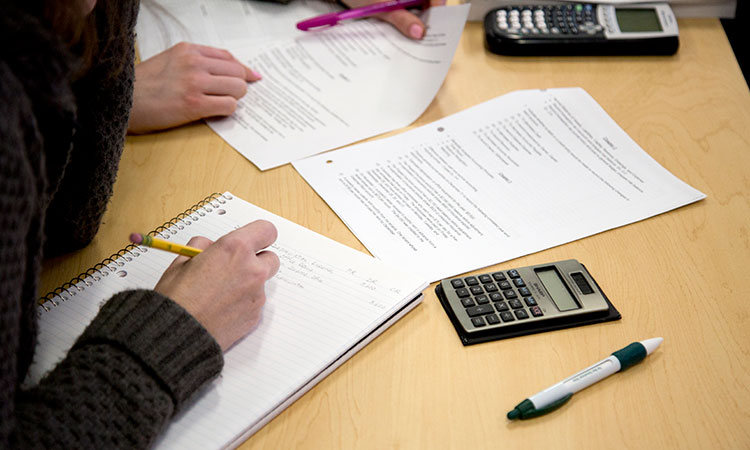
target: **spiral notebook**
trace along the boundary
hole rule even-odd
[[[221,376],[210,384],[167,428],[157,440],[155,448],[233,448],[241,443],[419,303],[427,284],[423,279],[397,271],[377,260],[255,206],[227,192],[210,196],[148,234],[183,244],[196,234],[214,239],[253,220],[270,220],[278,228],[278,240],[270,247],[281,259],[281,270],[266,285],[267,300],[260,323],[253,331],[225,354],[225,365]],[[152,288],[176,255],[135,245],[129,245],[41,299],[39,309],[39,343],[25,385],[33,385],[61,359],[107,299],[116,292],[131,288]]]

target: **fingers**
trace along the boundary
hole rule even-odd
[[[205,237],[201,236],[194,236],[187,242],[186,246],[204,250],[206,250],[209,246],[213,244],[213,241]],[[191,259],[189,257],[180,255],[171,263],[170,267],[185,263]]]
[[[234,77],[249,82],[260,80],[261,76],[240,62],[233,58],[231,61],[216,59],[207,59],[206,61],[207,67],[206,68],[209,73],[213,75]]]
[[[203,118],[219,116],[227,116],[232,114],[235,110],[237,106],[237,99],[231,96],[206,95],[202,95],[190,108],[199,118]]]
[[[226,50],[208,46],[197,44],[192,44],[200,54],[207,57],[216,59],[231,60],[235,60],[234,56],[230,52]]]
[[[262,76],[237,60],[229,51],[212,47],[195,44],[198,53],[209,59],[211,65],[208,69],[213,75],[223,75],[241,78],[249,82],[260,80]]]
[[[277,239],[277,230],[273,224],[264,220],[257,220],[246,225],[222,237],[219,241],[227,239],[235,239],[243,241],[253,253],[257,253],[261,250],[271,245]]]
[[[275,253],[268,251],[261,251],[256,255],[263,265],[269,268],[268,277],[269,279],[276,275],[280,267],[280,261],[278,257]]]
[[[417,16],[405,10],[398,10],[379,14],[378,16],[380,19],[391,24],[407,37],[418,40],[424,36],[425,30],[425,25]]]
[[[190,247],[197,248],[203,250],[207,249],[213,242],[213,241],[205,237],[201,236],[194,236],[188,241],[186,245]]]
[[[223,96],[228,95],[236,99],[239,99],[244,96],[247,91],[247,83],[241,79],[225,76],[215,76],[209,77],[203,82],[203,90],[205,94]]]

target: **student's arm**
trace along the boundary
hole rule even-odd
[[[204,238],[193,238],[189,245],[205,250],[195,258],[177,257],[154,289],[127,291],[116,295],[106,303],[61,363],[32,389],[3,392],[3,413],[6,442],[9,448],[146,448],[190,398],[220,372],[223,363],[222,350],[226,350],[255,326],[265,302],[264,284],[278,270],[279,260],[272,252],[260,251],[276,239],[276,230],[269,222],[258,221],[232,232],[213,243]],[[17,386],[18,380],[4,379],[3,386]],[[14,347],[9,345],[2,348],[13,356]]]
[[[8,417],[10,430],[9,448],[147,448],[167,423],[189,398],[220,372],[223,362],[221,350],[216,342],[196,320],[176,303],[153,291],[138,290],[121,293],[109,300],[63,361],[35,387],[26,391],[17,391],[12,398],[13,418]]]
[[[25,391],[20,387],[34,351],[35,319],[44,208],[47,189],[46,169],[53,167],[52,161],[42,157],[41,120],[34,115],[35,111],[22,83],[0,61],[0,106],[4,113],[0,126],[0,233],[3,243],[0,250],[0,448],[129,448],[146,447],[188,398],[221,370],[222,358],[220,346],[200,323],[178,304],[153,291],[133,291],[120,294],[112,298],[65,359],[35,387]]]

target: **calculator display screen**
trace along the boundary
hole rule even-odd
[[[655,32],[662,31],[662,27],[659,20],[656,10],[648,8],[639,9],[633,8],[616,8],[615,11],[618,24],[621,32]]]
[[[560,311],[567,311],[580,308],[580,307],[572,295],[557,271],[552,267],[548,267],[546,268],[542,268],[535,271],[540,280],[550,295],[552,300]]]

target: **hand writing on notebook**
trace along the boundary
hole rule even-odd
[[[382,13],[375,16],[380,19],[391,24],[407,37],[414,39],[422,39],[424,35],[426,27],[424,23],[414,14],[404,9]],[[371,0],[343,0],[344,3],[351,8],[363,7],[369,4],[376,3]],[[441,6],[445,4],[445,0],[427,0],[430,6]]]
[[[188,246],[203,249],[202,253],[192,258],[180,256],[169,266],[154,289],[178,303],[197,319],[216,340],[224,352],[258,323],[266,298],[264,288],[265,282],[277,273],[280,263],[275,253],[263,249],[272,244],[277,238],[277,230],[270,222],[258,220],[227,234],[214,243],[205,237],[194,237],[188,242]]]
[[[136,75],[133,103],[128,129],[129,133],[145,133],[178,126],[207,117],[230,115],[236,108],[238,99],[245,95],[248,82],[258,81],[261,77],[257,73],[240,62],[228,51],[212,47],[182,42],[138,64],[135,69]]]

